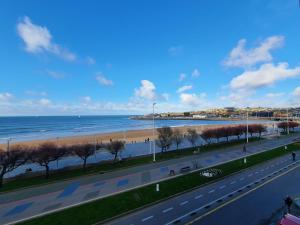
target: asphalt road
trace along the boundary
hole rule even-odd
[[[232,224],[255,225],[270,225],[274,223],[272,216],[278,214],[282,214],[282,212],[286,210],[283,199],[288,195],[295,197],[300,196],[300,167],[297,168],[256,190],[233,202],[206,216],[198,220],[192,221],[188,224],[201,225],[225,225]]]
[[[267,162],[203,187],[144,209],[142,210],[117,219],[108,223],[116,225],[121,224],[135,225],[140,224],[153,224],[157,225],[162,224],[166,225],[173,224],[193,224],[214,225],[230,224],[257,225],[271,215],[273,211],[283,206],[283,199],[287,194],[291,195],[300,193],[300,162],[293,163],[290,156],[286,156]]]

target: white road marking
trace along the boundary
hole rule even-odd
[[[247,176],[250,177],[253,175],[253,174],[252,173]]]
[[[151,216],[147,217],[143,219],[142,218],[142,222],[144,222],[153,218],[155,216]]]
[[[243,181],[241,180],[244,180],[244,177],[241,178],[239,180]]]
[[[199,195],[194,198],[194,199],[198,199],[202,197],[204,195]]]
[[[210,194],[216,191],[213,189],[208,192]]]
[[[237,181],[233,181],[229,184],[235,184],[236,182]]]
[[[166,213],[174,209],[172,208],[174,207],[169,207],[171,208],[168,208],[162,211],[164,213]]]
[[[223,185],[218,188],[222,189],[226,187],[226,186],[227,185]]]
[[[260,172],[256,171],[255,174],[258,174]]]
[[[190,201],[183,201],[185,202],[181,202],[180,205],[182,206],[188,203]]]

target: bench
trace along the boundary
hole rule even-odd
[[[190,171],[191,170],[190,166],[185,166],[187,167],[182,167],[180,170],[181,173],[185,173]]]

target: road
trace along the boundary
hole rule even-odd
[[[181,195],[128,215],[107,223],[111,225],[136,225],[141,224],[146,225],[155,224],[157,225],[162,224],[166,225],[177,224],[226,225],[230,224],[257,225],[270,216],[275,211],[283,206],[283,200],[287,194],[291,195],[300,194],[300,161],[292,162],[290,156],[284,156],[246,170],[216,182]]]
[[[104,174],[97,174],[49,184],[37,187],[29,188],[7,193],[0,194],[0,224],[9,224],[35,217],[39,215],[43,215],[77,205],[81,204],[138,187],[169,178],[169,172],[172,168],[177,174],[181,167],[188,166],[193,168],[195,160],[200,168],[216,165],[231,160],[244,157],[244,156],[264,151],[290,143],[294,142],[295,138],[299,138],[299,134],[281,138],[280,139],[266,140],[255,143],[249,143],[246,154],[242,153],[241,146],[232,147],[181,158],[134,167]]]
[[[203,218],[195,218],[195,222],[192,221],[188,224],[201,225],[225,225],[232,224],[255,225],[267,225],[274,224],[279,221],[272,221],[272,216],[277,214],[282,215],[282,211],[286,211],[283,200],[288,195],[293,197],[300,196],[300,167],[298,167],[293,170],[258,189],[231,203],[222,207],[218,210],[210,214]]]

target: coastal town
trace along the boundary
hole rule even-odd
[[[287,118],[295,120],[299,120],[300,114],[300,107],[294,108],[266,108],[262,107],[246,108],[224,107],[226,108],[217,108],[197,111],[181,112],[173,112],[155,113],[155,119],[162,119],[171,120],[175,119],[182,120],[186,119],[187,120],[241,120],[245,119],[248,115],[252,119],[286,120]],[[153,114],[147,114],[145,115],[131,117],[134,119],[153,119]]]

